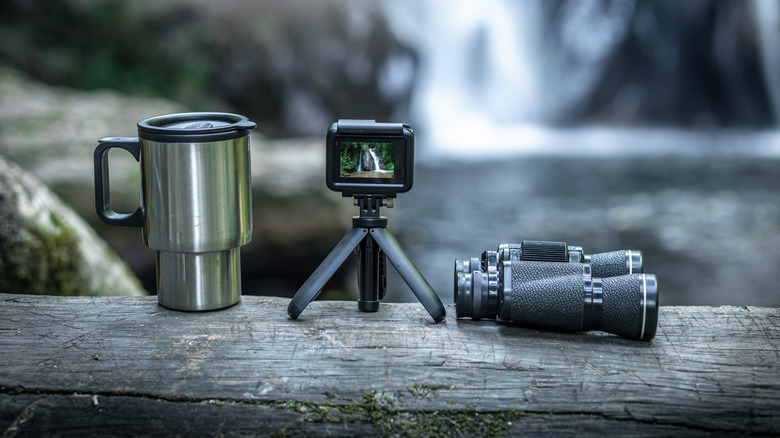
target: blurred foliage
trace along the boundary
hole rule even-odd
[[[379,83],[391,60],[411,59],[413,53],[394,38],[377,3],[366,3],[349,0],[273,0],[208,2],[197,0],[133,0],[6,0],[0,3],[0,64],[22,71],[45,83],[88,90],[110,88],[132,95],[144,95],[172,99],[194,110],[226,110],[242,113],[259,124],[266,135],[277,136],[320,135],[332,120],[341,117],[388,119],[397,117],[407,107],[412,82],[389,94]]]
[[[395,147],[393,143],[375,143],[375,152],[377,153],[383,164],[384,169],[389,170],[394,170],[395,158]]]
[[[200,107],[209,100],[209,79],[216,58],[208,43],[210,33],[195,21],[187,20],[193,14],[183,6],[174,4],[169,6],[146,9],[135,2],[125,2],[117,0],[78,2],[64,0],[34,1],[9,1],[0,4],[0,61],[25,71],[44,82],[84,89],[112,88],[129,93],[162,96],[178,100],[192,107]]]
[[[341,142],[340,155],[340,176],[346,176],[355,171],[357,167],[358,159],[360,158],[362,149],[357,142]]]

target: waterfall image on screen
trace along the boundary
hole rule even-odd
[[[393,143],[389,142],[340,142],[340,176],[351,178],[388,178],[392,179],[394,177],[395,155],[395,148]]]

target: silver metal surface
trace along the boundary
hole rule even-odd
[[[104,138],[95,150],[96,210],[103,220],[113,225],[141,227],[145,244],[156,251],[158,303],[171,309],[192,311],[217,309],[233,305],[240,301],[241,292],[240,269],[240,248],[251,240],[252,229],[251,186],[249,130],[257,126],[243,116],[227,113],[182,113],[151,117],[138,122],[139,139]],[[132,216],[112,217],[102,213],[109,212],[107,151],[114,146],[125,149],[141,162],[142,204]]]
[[[143,230],[144,241],[150,248],[160,251],[195,253],[220,251],[241,246],[250,241],[252,229],[251,215],[249,135],[230,140],[200,143],[162,143],[141,139],[142,202],[146,212]]]
[[[156,251],[158,301],[160,305],[175,310],[198,311],[219,309],[239,303],[241,296],[240,257],[240,247],[223,251],[196,254]]]
[[[250,241],[252,231],[249,135],[229,140],[197,143],[162,143],[141,138],[142,202],[146,212],[143,233],[145,244],[156,250],[158,301],[162,306],[177,310],[196,311],[219,309],[239,303],[241,292],[239,248]]]
[[[628,270],[629,274],[639,273],[643,273],[643,255],[641,251],[635,250],[627,250],[627,262]]]

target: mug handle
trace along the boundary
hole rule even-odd
[[[143,227],[145,212],[142,204],[132,214],[123,214],[115,212],[110,205],[108,150],[114,147],[124,149],[132,154],[136,161],[140,161],[140,142],[138,138],[120,137],[101,138],[94,154],[95,198],[97,215],[107,224],[116,226]]]

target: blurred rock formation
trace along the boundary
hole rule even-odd
[[[42,183],[19,168],[0,157],[0,289],[4,292],[42,294],[103,296],[127,295],[133,296],[146,294],[136,277],[108,246],[87,224]]]

